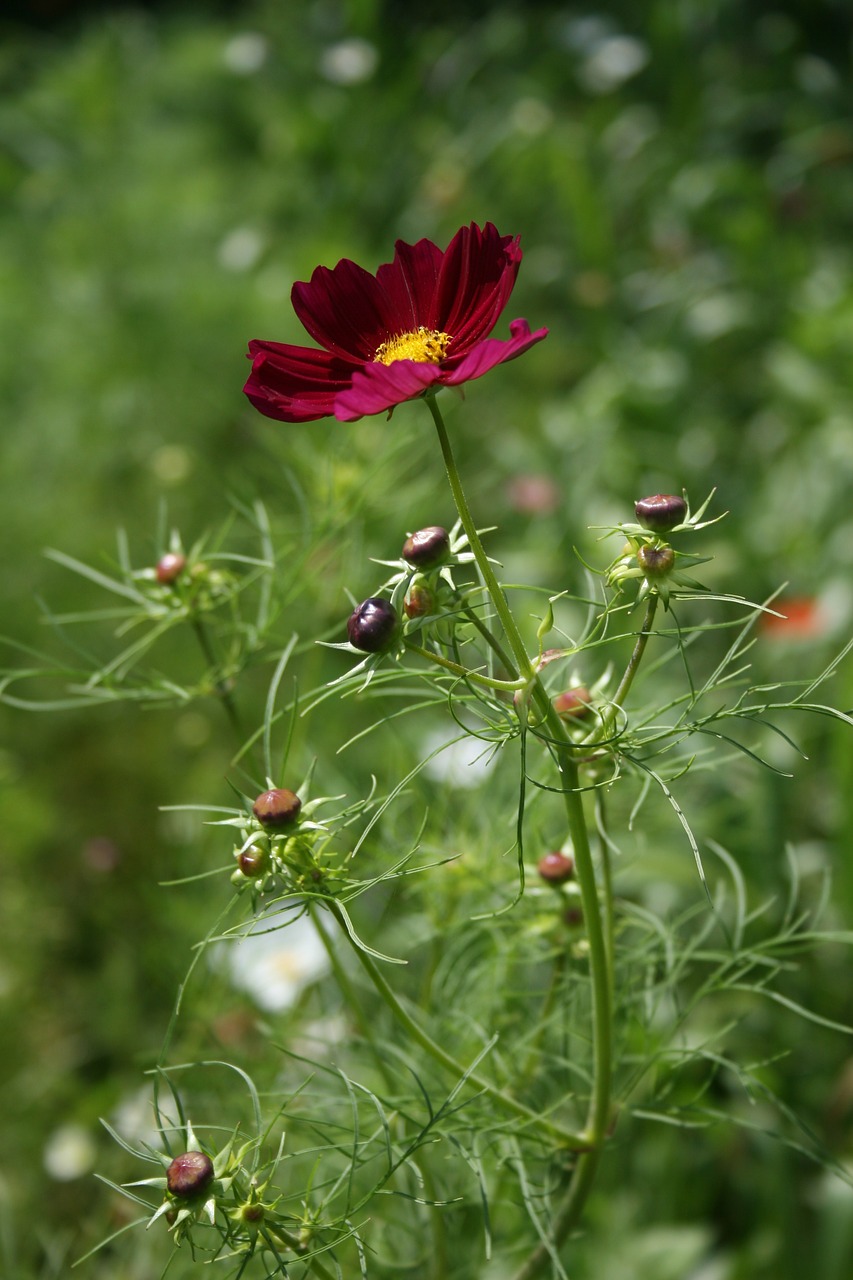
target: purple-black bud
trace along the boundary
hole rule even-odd
[[[687,504],[683,496],[656,494],[637,501],[635,505],[635,512],[638,520],[646,528],[655,532],[667,532],[682,523],[687,513]]]
[[[298,796],[287,788],[276,788],[263,793],[254,802],[252,811],[257,820],[265,827],[276,828],[289,826],[297,819],[302,803]]]
[[[191,1151],[175,1157],[167,1169],[166,1177],[168,1190],[172,1195],[185,1199],[192,1199],[204,1193],[214,1179],[214,1164],[207,1155],[198,1151]]]
[[[430,526],[409,535],[402,548],[402,558],[415,567],[422,569],[434,568],[447,558],[450,548],[450,541],[448,531],[440,526]]]
[[[671,548],[667,546],[659,547],[644,545],[639,548],[636,558],[639,565],[647,577],[662,577],[668,574],[674,565],[675,555]]]
[[[377,653],[389,647],[395,639],[399,626],[398,616],[392,605],[382,598],[368,598],[353,611],[347,623],[347,633],[349,641],[355,648],[368,653]]]
[[[574,861],[572,857],[559,851],[554,851],[542,856],[537,865],[537,869],[540,876],[547,883],[554,886],[559,886],[571,879],[574,874]]]

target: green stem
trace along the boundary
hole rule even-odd
[[[457,1060],[438,1045],[402,1005],[370,955],[355,942],[334,902],[327,902],[326,905],[374,986],[396,1020],[413,1040],[438,1063],[459,1078],[466,1075],[466,1068]],[[551,1121],[516,1100],[476,1072],[467,1073],[468,1081],[502,1107],[537,1128],[546,1132],[563,1147],[574,1149],[587,1145],[588,1139]]]
[[[419,645],[412,640],[406,638],[405,645],[408,650],[450,671],[459,677],[490,689],[505,692],[513,693],[525,687],[525,682],[519,679],[512,681],[504,681],[485,676],[478,672],[469,669]]]
[[[514,663],[498,640],[478,616],[475,609],[468,602],[462,602],[462,610],[497,656],[506,670],[514,679],[517,675]]]
[[[466,499],[444,421],[433,395],[425,398],[436,427],[451,490],[471,550],[522,676],[526,678],[532,697],[549,732],[549,745],[559,770],[587,935],[592,1002],[592,1086],[584,1133],[586,1150],[579,1156],[564,1203],[556,1214],[557,1238],[560,1242],[578,1219],[589,1194],[609,1124],[612,1063],[612,979],[609,960],[613,940],[605,937],[609,928],[603,920],[572,740],[531,662],[512,613],[482,545]],[[539,1250],[530,1259],[531,1265]]]
[[[505,596],[485,552],[470,511],[453,454],[445,424],[434,395],[427,395],[425,399],[435,424],[451,490],[460,519],[483,582],[489,595],[515,658],[520,673],[529,678],[533,673],[533,668]]]
[[[609,736],[630,689],[642,659],[652,628],[659,600],[658,594],[654,591],[649,597],[645,615],[627,666],[610,704],[602,714],[597,728],[585,741],[583,745],[588,746],[604,740]]]
[[[245,736],[231,691],[225,681],[221,679],[217,679],[214,686],[217,695],[225,710],[231,725],[241,743]],[[194,614],[189,614],[189,620],[210,669],[215,672],[219,664],[216,655],[213,650],[207,630],[200,618]]]

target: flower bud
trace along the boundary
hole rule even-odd
[[[592,701],[592,696],[589,690],[584,686],[577,686],[565,690],[553,698],[553,705],[555,709],[562,718],[572,721],[578,720],[584,717],[589,713]]]
[[[547,883],[554,886],[559,886],[571,879],[574,874],[574,861],[572,857],[559,851],[553,851],[543,856],[536,866],[540,877]]]
[[[267,868],[268,860],[266,852],[255,845],[241,851],[237,861],[240,872],[246,877],[253,878],[261,876]]]
[[[167,553],[162,556],[156,565],[156,578],[159,583],[165,585],[170,585],[180,576],[186,565],[186,557],[176,553]]]
[[[644,545],[639,548],[636,558],[638,563],[646,576],[651,578],[666,576],[674,566],[675,555],[671,548],[667,546],[659,547]]]
[[[381,598],[368,598],[353,611],[347,623],[347,633],[349,641],[355,648],[368,653],[377,653],[389,647],[393,642],[398,630],[399,622],[396,611],[389,602]]]
[[[434,597],[432,592],[421,583],[415,582],[410,588],[404,601],[404,610],[408,618],[413,618],[426,616],[434,611]]]
[[[409,535],[402,548],[402,557],[409,564],[421,569],[429,569],[437,566],[447,558],[450,548],[450,541],[448,531],[440,526],[430,526]]]
[[[265,827],[276,828],[288,826],[297,820],[302,803],[298,796],[287,788],[276,788],[261,794],[254,802],[252,811],[257,820]]]
[[[677,495],[656,494],[637,501],[635,505],[635,512],[639,521],[645,528],[657,532],[664,532],[672,529],[683,522],[687,512],[687,504],[684,498]]]
[[[204,1193],[214,1179],[214,1164],[207,1155],[198,1151],[191,1151],[175,1157],[167,1169],[166,1177],[168,1190],[172,1195],[185,1199],[194,1198]]]

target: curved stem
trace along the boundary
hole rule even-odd
[[[477,614],[475,609],[467,601],[463,601],[461,607],[466,616],[500,660],[505,669],[514,678],[518,675],[513,662],[501,644]]]
[[[492,678],[467,668],[427,649],[407,638],[404,646],[410,651],[448,670],[461,678],[480,685],[486,688],[503,692],[513,693],[523,688],[525,684],[524,680],[505,681]]]
[[[547,1133],[563,1147],[578,1149],[587,1145],[586,1135],[581,1136],[553,1122],[519,1102],[476,1072],[470,1072],[457,1060],[438,1045],[403,1006],[371,957],[353,939],[334,902],[326,902],[326,906],[340,928],[377,991],[395,1018],[413,1040],[438,1063],[459,1078],[466,1075],[470,1083],[487,1095],[504,1109]]]
[[[354,1018],[360,1034],[371,1051],[378,1070],[389,1090],[393,1090],[395,1081],[389,1060],[382,1052],[374,1033],[374,1029],[357,992],[320,918],[321,914],[310,900],[307,904],[310,917],[321,939],[331,965],[334,976],[347,1008]],[[441,1280],[446,1269],[447,1248],[444,1217],[440,1214],[431,1214],[429,1220],[434,1252],[432,1274],[437,1280]],[[422,1153],[415,1152],[411,1157],[416,1163],[427,1187],[432,1188],[433,1180],[430,1168]]]
[[[641,662],[652,628],[659,600],[658,594],[653,592],[649,598],[644,618],[627,666],[609,706],[602,714],[597,728],[585,741],[583,745],[588,746],[607,738],[612,730],[617,716],[627,696]]]

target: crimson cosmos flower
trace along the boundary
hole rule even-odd
[[[332,416],[344,422],[392,409],[398,404],[441,386],[455,386],[479,377],[498,364],[518,356],[547,335],[547,328],[532,333],[526,319],[513,320],[508,341],[488,338],[510,296],[522,256],[517,237],[501,236],[490,222],[482,229],[474,223],[459,230],[444,253],[426,238],[413,245],[397,241],[393,263],[380,266],[375,277],[347,258],[332,269],[317,267],[309,282],[297,282],[292,289],[293,309],[320,349],[254,340],[248,345],[253,370],[243,390],[256,408],[269,417],[292,423]]]

